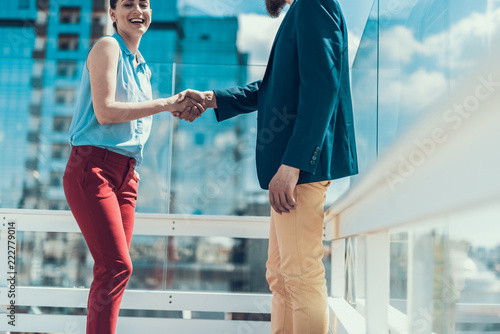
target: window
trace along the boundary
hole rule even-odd
[[[70,116],[56,116],[54,117],[53,128],[55,132],[67,132],[69,129],[72,119],[72,117]]]
[[[57,75],[58,77],[71,78],[75,78],[77,71],[77,63],[74,61],[58,61],[57,66]]]
[[[70,153],[70,146],[66,143],[54,143],[52,146],[52,158],[55,159],[59,159],[68,158]]]
[[[43,75],[45,63],[46,62],[42,61],[36,60],[34,64],[33,65],[33,77],[42,77]]]
[[[46,41],[47,43],[46,37],[41,36],[37,36],[35,40],[35,44],[34,49],[36,51],[40,51],[45,50],[46,46]]]
[[[80,22],[81,10],[80,8],[74,7],[61,7],[60,12],[60,23],[69,24],[76,24]]]
[[[59,50],[77,50],[78,48],[79,40],[79,36],[76,34],[60,34],[59,37],[58,41],[58,46]]]
[[[75,102],[76,94],[75,89],[71,88],[57,88],[55,92],[55,103],[58,104],[73,105]]]
[[[29,9],[30,7],[30,0],[19,0],[18,7],[18,9],[22,10],[23,9]]]
[[[57,187],[62,187],[62,178],[64,173],[62,172],[60,172],[52,171],[50,175],[50,186]]]
[[[92,39],[96,39],[106,34],[106,29],[107,25],[106,20],[103,20],[105,17],[100,14],[94,13],[92,14],[95,15],[99,15],[97,16],[93,16],[92,21],[91,35]]]
[[[41,105],[43,98],[43,89],[38,88],[34,88],[32,91],[31,98],[32,105],[37,106]]]
[[[68,210],[70,209],[69,206],[66,201],[58,200],[49,200],[48,203],[49,210]],[[45,277],[44,276],[44,280],[52,279],[53,278]],[[59,281],[58,284],[61,284]]]

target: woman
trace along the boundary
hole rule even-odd
[[[110,0],[110,14],[116,33],[112,36],[106,36],[97,41],[89,52],[83,73],[80,96],[70,129],[71,154],[64,176],[64,188],[67,200],[95,261],[94,276],[88,299],[87,334],[110,334],[115,332],[121,299],[132,271],[129,249],[132,235],[139,177],[134,167],[141,163],[143,147],[149,136],[153,114],[168,111],[173,113],[188,112],[194,119],[203,107],[193,100],[177,101],[177,97],[153,100],[150,81],[151,73],[144,59],[138,50],[142,35],[147,31],[151,21],[151,11],[148,0]]]

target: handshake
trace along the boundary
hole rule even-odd
[[[170,102],[166,102],[171,106],[167,110],[171,112],[173,116],[186,121],[192,122],[196,119],[202,116],[205,111],[210,108],[217,108],[216,98],[213,91],[202,92],[194,90],[188,89],[170,98]]]

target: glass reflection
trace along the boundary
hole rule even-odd
[[[390,304],[395,308],[404,313],[406,313],[407,294],[408,266],[408,235],[405,231],[401,233],[395,233],[390,235]]]
[[[486,205],[467,212],[457,213],[450,216],[446,237],[448,241],[443,243],[444,259],[449,272],[447,289],[443,289],[440,298],[443,311],[443,320],[438,324],[442,327],[448,325],[450,330],[486,332],[491,331],[498,331],[500,320],[499,312],[500,306],[500,240],[497,234],[491,232],[495,230],[500,220],[500,211],[497,205]]]

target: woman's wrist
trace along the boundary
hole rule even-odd
[[[173,108],[178,98],[178,95],[175,95],[168,98],[165,98],[161,99],[161,103],[162,111],[165,111],[172,112],[174,108]]]

